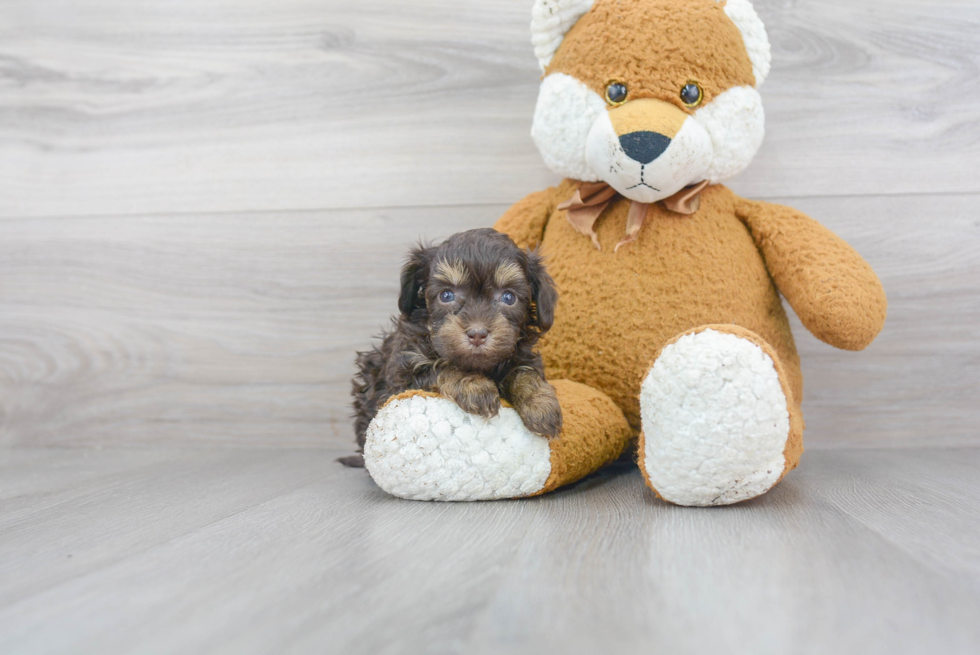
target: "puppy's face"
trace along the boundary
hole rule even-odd
[[[514,257],[496,261],[476,260],[459,257],[450,250],[432,264],[425,298],[429,313],[429,327],[433,345],[441,357],[462,368],[476,370],[486,370],[507,359],[513,354],[525,323],[531,301],[530,288],[523,268]]]
[[[538,256],[521,250],[506,236],[488,228],[456,234],[440,246],[415,250],[403,274],[403,299],[415,297],[419,300],[402,307],[403,313],[426,321],[432,343],[439,356],[459,368],[476,371],[488,371],[512,356],[520,341],[532,331],[540,333],[550,328],[557,296],[552,280],[545,271]],[[425,310],[425,319],[418,313],[423,302]]]

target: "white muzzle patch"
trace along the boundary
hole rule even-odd
[[[548,167],[562,176],[585,182],[605,181],[627,198],[641,202],[652,202],[669,197],[686,186],[705,180],[717,184],[731,178],[746,168],[762,144],[764,133],[764,112],[758,91],[751,87],[734,87],[719,95],[688,118],[660,156],[648,163],[642,163],[627,154],[609,116],[609,109],[604,99],[581,82],[566,74],[556,73],[545,77],[542,83],[532,129],[532,136]]]
[[[608,113],[603,113],[593,124],[586,141],[586,161],[593,172],[626,198],[643,203],[652,203],[672,196],[690,184],[700,182],[711,164],[713,153],[711,138],[706,130],[692,118],[688,118],[672,140],[654,132],[639,132],[621,136],[617,134]]]

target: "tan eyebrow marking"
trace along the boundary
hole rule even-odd
[[[455,260],[451,261],[444,260],[437,263],[435,268],[434,277],[439,280],[454,286],[459,286],[465,284],[468,279],[468,274],[466,269],[461,262]]]
[[[494,278],[495,282],[498,287],[502,287],[525,281],[524,275],[520,266],[512,262],[508,262],[497,267]]]

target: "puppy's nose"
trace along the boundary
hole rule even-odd
[[[486,328],[470,328],[466,333],[470,343],[475,346],[479,346],[485,343],[489,332]]]
[[[626,134],[619,137],[620,144],[624,152],[632,159],[644,165],[651,163],[664,153],[671,143],[671,139],[659,133],[650,131],[639,131]]]

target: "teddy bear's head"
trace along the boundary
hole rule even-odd
[[[701,181],[722,182],[746,168],[760,146],[764,135],[764,114],[758,88],[770,70],[770,48],[765,28],[748,0],[535,0],[532,24],[533,43],[544,73],[531,135],[549,167],[563,176],[587,182],[604,181],[628,199],[644,203],[657,202]]]

